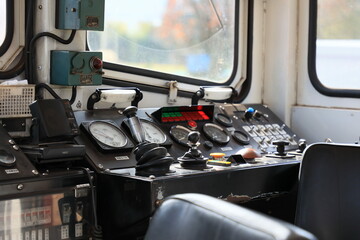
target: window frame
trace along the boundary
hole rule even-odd
[[[212,82],[204,80],[182,76],[150,70],[133,67],[119,64],[112,63],[104,61],[104,70],[119,72],[123,73],[128,74],[138,75],[143,77],[154,78],[166,81],[177,81],[181,83],[202,86],[217,86],[230,85],[234,81],[237,74],[238,67],[239,61],[239,38],[240,10],[240,5],[239,1],[235,1],[235,17],[234,48],[234,57],[232,73],[230,74],[229,78],[226,82],[220,83]],[[113,78],[109,76],[103,78],[103,83],[106,84],[115,86],[119,85],[124,86],[124,82],[125,81]],[[161,91],[160,87],[148,86],[143,84],[126,81],[125,83],[128,83],[134,86],[134,84],[142,86],[142,89],[151,89],[152,92],[165,92]],[[253,0],[249,0],[248,8],[249,10],[249,15],[252,15],[252,10],[250,10],[250,5],[252,5]],[[87,48],[89,51],[89,46],[87,42]],[[247,49],[248,52],[253,50],[251,49]],[[244,72],[247,72],[248,66]],[[246,66],[250,65],[249,61]],[[180,91],[180,95],[182,95]]]
[[[310,81],[315,89],[320,93],[326,96],[337,97],[360,98],[360,90],[350,89],[338,89],[326,87],[321,81],[318,76],[316,70],[316,53],[317,47],[316,43],[317,39],[317,28],[318,6],[318,0],[310,0],[309,9],[309,27],[308,50],[308,72]]]
[[[12,42],[14,34],[14,1],[12,0],[6,0],[6,34],[3,42],[0,46],[0,57],[4,55],[6,53],[10,46]]]

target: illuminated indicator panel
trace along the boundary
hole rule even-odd
[[[155,116],[156,120],[157,119],[162,123],[169,123],[189,121],[201,121],[212,120],[213,116],[214,108],[215,107],[210,105],[207,105],[203,106],[190,106],[172,107],[168,107],[162,108],[152,114]]]
[[[205,112],[201,111],[196,111],[194,112],[179,112],[163,113],[161,119],[161,120],[163,123],[172,122],[187,121],[191,120],[195,121],[200,120],[208,120],[210,119]]]

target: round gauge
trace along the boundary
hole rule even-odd
[[[164,132],[157,126],[153,123],[149,121],[142,119],[141,120],[141,124],[145,133],[145,140],[150,142],[153,143],[161,144],[165,142],[166,140],[166,136]]]
[[[250,137],[243,131],[237,130],[232,133],[233,138],[241,144],[244,145],[248,145],[250,141]]]
[[[170,135],[173,139],[176,142],[184,146],[189,146],[187,145],[188,139],[188,135],[191,131],[191,130],[187,128],[180,125],[175,125],[177,126],[172,126],[170,130]]]
[[[119,148],[124,147],[127,143],[127,138],[125,134],[116,126],[108,122],[100,121],[95,121],[90,123],[89,127],[89,131],[92,136],[99,142],[109,147],[115,148]]]
[[[15,163],[16,159],[16,157],[11,153],[5,150],[1,149],[0,152],[0,165],[5,166],[11,166]]]
[[[232,119],[226,115],[221,113],[219,113],[215,115],[215,119],[222,125],[227,127],[231,127],[232,125]]]
[[[225,144],[229,142],[230,140],[230,138],[227,132],[219,126],[215,124],[210,123],[206,123],[203,127],[203,131],[205,135],[210,141],[220,144]]]

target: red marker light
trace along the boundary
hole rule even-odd
[[[95,57],[95,56],[91,58],[90,61],[90,67],[93,69],[98,70],[102,68],[103,66],[103,62],[99,57]]]

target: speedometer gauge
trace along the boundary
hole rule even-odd
[[[108,122],[102,121],[94,121],[89,124],[88,129],[91,135],[99,142],[109,147],[115,148],[119,148],[124,147],[127,143],[127,138],[125,134],[116,126]]]
[[[164,132],[157,126],[153,123],[149,121],[142,119],[141,120],[141,124],[145,133],[145,140],[150,142],[152,143],[163,144],[166,140],[166,136]]]
[[[229,142],[230,140],[229,134],[222,128],[219,126],[215,124],[211,123],[206,123],[203,127],[203,131],[205,135],[210,141],[220,144],[225,144]]]
[[[174,141],[184,146],[189,146],[187,145],[188,139],[188,135],[191,131],[191,130],[187,128],[180,125],[175,125],[177,126],[172,126],[170,130],[170,135]]]

